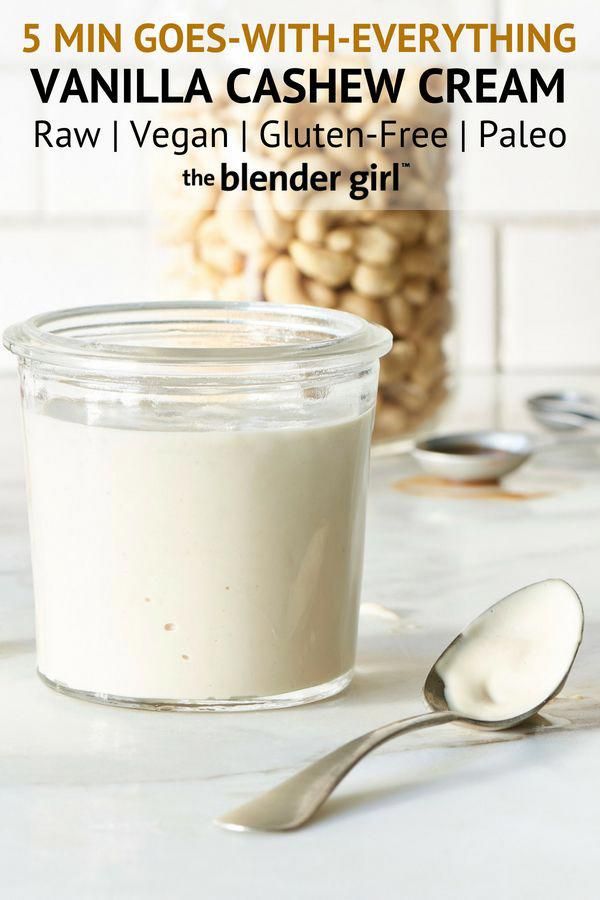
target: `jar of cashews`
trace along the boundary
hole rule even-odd
[[[224,98],[207,107],[189,107],[186,124],[229,136],[245,132],[245,150],[228,139],[228,145],[186,154],[186,169],[206,169],[209,154],[226,188],[185,186],[181,179],[163,178],[161,239],[170,249],[165,274],[166,295],[178,299],[257,300],[281,304],[307,304],[349,311],[390,329],[395,340],[391,352],[382,360],[374,439],[384,442],[414,435],[431,426],[448,394],[450,380],[447,344],[452,322],[451,291],[451,218],[448,208],[449,152],[448,107],[423,103],[418,90],[419,72],[407,70],[401,92],[394,103],[362,97],[361,102],[284,103],[267,100],[241,107]]]

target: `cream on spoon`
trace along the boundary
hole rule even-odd
[[[250,830],[281,831],[300,827],[311,818],[349,771],[372,750],[394,737],[414,730],[452,722],[459,722],[495,730],[514,727],[534,715],[562,689],[576,656],[583,633],[583,610],[578,595],[565,581],[552,579],[527,586],[505,597],[473,621],[449,646],[434,664],[425,681],[424,695],[433,712],[383,726],[343,745],[268,792],[216,820],[216,824],[228,829],[242,831]]]

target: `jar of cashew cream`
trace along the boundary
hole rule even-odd
[[[175,302],[90,307],[37,316],[6,331],[4,344],[19,357],[25,430],[38,663],[40,677],[55,689],[84,698],[122,705],[200,709],[246,709],[293,705],[328,697],[348,684],[353,669],[361,578],[368,461],[380,358],[391,346],[389,331],[345,312],[263,304]]]

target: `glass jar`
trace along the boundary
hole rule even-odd
[[[362,561],[368,458],[380,358],[392,342],[386,330],[347,313],[263,304],[181,303],[89,307],[37,316],[5,332],[5,345],[19,357],[25,430],[39,673],[48,685],[78,697],[120,705],[201,709],[239,709],[286,706],[317,700],[338,692],[350,681],[354,660]]]
[[[158,202],[163,214],[162,241],[172,249],[164,278],[168,296],[228,300],[264,300],[278,304],[310,304],[349,311],[388,328],[395,338],[392,350],[382,363],[374,438],[385,441],[417,435],[432,425],[448,394],[450,379],[448,339],[452,324],[451,265],[452,225],[448,209],[449,165],[448,147],[417,146],[409,136],[402,146],[392,138],[384,148],[366,138],[364,145],[321,149],[283,145],[313,138],[316,126],[340,134],[359,128],[368,135],[379,134],[384,126],[394,133],[427,129],[430,135],[448,127],[448,106],[423,102],[418,91],[419,70],[408,68],[398,102],[325,103],[288,105],[268,102],[243,111],[220,97],[208,110],[201,103],[186,110],[186,123],[225,129],[234,136],[243,113],[249,148],[243,153],[231,146],[225,151],[203,149],[188,161],[202,169],[212,159],[214,171],[223,162],[232,169],[245,163],[253,170],[293,172],[305,164],[309,171],[337,169],[341,172],[337,191],[220,191],[183,187],[178,174],[161,171],[167,191]],[[389,171],[397,165],[398,185],[372,192],[365,199],[349,199],[346,187],[352,172]],[[274,146],[267,149],[259,135],[264,133]]]

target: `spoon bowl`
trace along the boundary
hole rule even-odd
[[[480,430],[481,431],[456,433],[428,438],[417,443],[413,451],[413,456],[421,468],[430,475],[453,481],[476,483],[496,481],[523,465],[536,449],[536,439],[523,432]]]
[[[297,828],[308,822],[342,780],[367,754],[392,738],[420,729],[451,723],[460,723],[493,730],[512,728],[532,717],[561,690],[571,669],[581,642],[584,623],[583,609],[577,593],[565,581],[552,579],[527,586],[511,594],[488,609],[456,637],[436,661],[425,680],[424,696],[433,712],[384,725],[339,747],[274,788],[216,820],[221,827],[237,831],[284,831]]]
[[[574,391],[564,391],[537,395],[527,398],[527,407],[535,420],[549,430],[560,432],[581,430],[587,427],[596,426],[600,423],[600,406],[594,397]]]
[[[570,585],[559,579],[550,579],[523,588],[507,596],[484,612],[453,640],[432,666],[424,685],[424,696],[429,706],[436,712],[452,710],[464,721],[480,727],[495,730],[508,729],[529,719],[560,692],[571,670],[582,639],[584,623],[583,608],[579,597]]]

